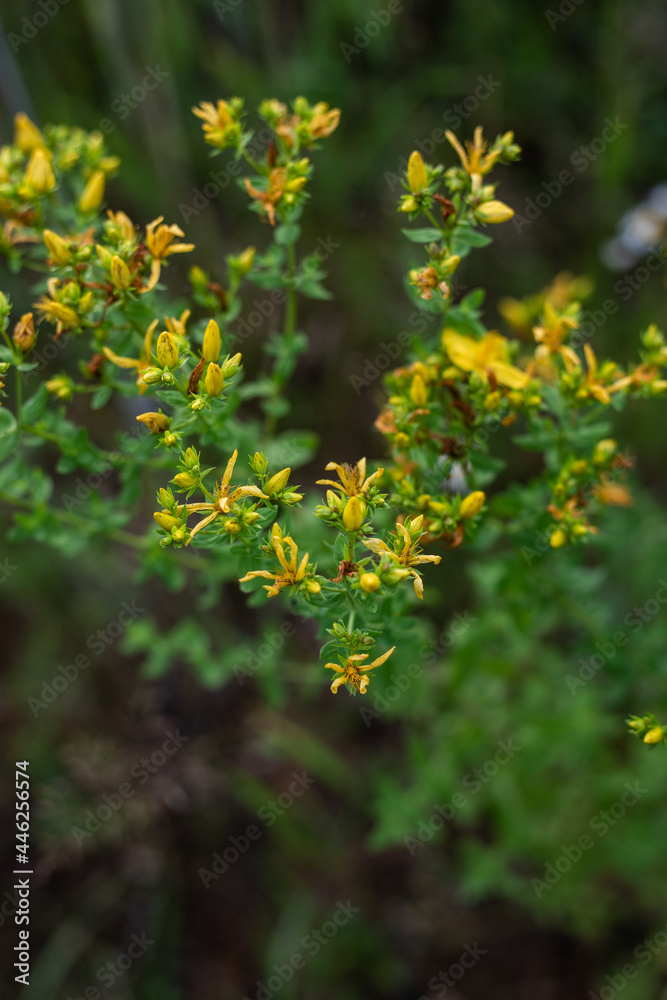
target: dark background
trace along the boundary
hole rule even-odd
[[[428,981],[476,941],[488,952],[448,997],[569,998],[599,987],[650,929],[661,931],[660,904],[632,891],[632,865],[608,876],[613,905],[588,925],[589,888],[556,914],[526,905],[511,891],[462,891],[470,881],[451,842],[463,838],[481,847],[512,836],[486,820],[432,848],[437,866],[369,838],[384,770],[393,766],[396,745],[411,738],[394,714],[369,732],[339,694],[335,703],[298,657],[282,665],[282,688],[267,680],[220,684],[199,631],[182,637],[183,653],[146,675],[143,655],[122,656],[125,640],[113,643],[54,704],[34,718],[26,702],[63,665],[88,648],[86,639],[115,619],[123,601],[135,600],[161,622],[173,621],[194,601],[195,579],[176,594],[149,578],[136,578],[133,557],[109,545],[90,553],[53,552],[35,543],[13,547],[4,540],[0,553],[15,569],[0,586],[2,651],[3,825],[11,835],[11,762],[29,758],[35,790],[34,849],[39,858],[32,899],[33,985],[20,995],[61,1000],[83,995],[101,965],[126,951],[133,933],[156,942],[101,995],[112,1000],[215,1000],[252,995],[300,946],[303,936],[332,918],[339,900],[351,899],[361,913],[280,989],[281,998],[411,998],[429,994]],[[326,264],[334,302],[306,302],[300,322],[312,341],[293,384],[293,424],[318,431],[322,444],[310,480],[329,458],[381,457],[383,444],[372,427],[383,394],[379,380],[359,395],[349,379],[404,327],[411,310],[402,282],[413,251],[400,237],[396,182],[387,175],[486,79],[494,89],[456,130],[461,139],[482,123],[489,137],[512,128],[525,153],[519,165],[499,170],[499,196],[519,212],[604,131],[606,119],[620,120],[623,130],[528,227],[497,226],[494,245],[465,264],[461,283],[487,287],[486,323],[499,326],[498,298],[536,292],[563,269],[594,278],[591,311],[611,297],[620,307],[596,337],[595,349],[624,361],[635,353],[638,332],[651,320],[665,324],[665,287],[661,272],[625,301],[599,254],[623,215],[667,177],[667,9],[659,2],[620,0],[563,4],[559,21],[534,2],[408,2],[359,52],[350,52],[382,6],[368,2],[297,3],[242,0],[236,6],[179,0],[93,0],[65,4],[40,28],[31,27],[39,4],[0,0],[4,37],[0,54],[0,138],[10,140],[14,112],[25,109],[39,124],[60,121],[93,130],[106,117],[115,125],[106,142],[124,165],[108,190],[108,202],[142,224],[160,214],[181,224],[198,249],[191,259],[221,277],[223,254],[266,239],[235,183],[184,224],[182,211],[226,159],[209,160],[192,104],[239,93],[251,111],[263,97],[322,99],[342,109],[341,126],[318,155],[302,245],[306,253],[320,237],[340,244]],[[626,412],[622,439],[631,443],[648,504],[615,521],[614,573],[622,580],[633,551],[664,552],[659,503],[665,492],[663,402]],[[71,826],[178,727],[190,740],[80,852],[72,848]],[[306,767],[318,782],[225,873],[204,889],[197,870],[252,825],[261,806],[285,790]],[[441,608],[430,608],[437,626],[466,605],[469,583],[460,583],[459,555],[453,555]],[[169,75],[134,108],[121,111],[118,102],[153,68]],[[625,997],[659,997],[664,957],[657,956],[648,979],[625,984]],[[6,996],[12,996],[14,927],[9,917],[0,928]],[[254,651],[259,640],[242,596],[224,592]],[[170,269],[171,288],[186,294],[186,265]],[[664,841],[664,824],[637,829],[640,835]],[[21,303],[24,286],[8,275],[3,285]],[[442,140],[426,158],[454,162]],[[664,899],[664,871],[657,874],[655,897]],[[656,751],[654,779],[665,772]]]

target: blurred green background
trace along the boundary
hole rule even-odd
[[[94,989],[110,1000],[221,1000],[239,997],[334,1000],[435,997],[559,1000],[612,989],[629,998],[659,998],[667,974],[666,893],[664,752],[647,753],[623,734],[627,712],[667,709],[664,606],[635,632],[623,619],[659,591],[667,545],[664,400],[625,411],[615,435],[637,458],[635,507],[606,515],[599,544],[582,557],[541,558],[447,554],[423,626],[427,644],[467,613],[474,623],[420,662],[421,677],[367,725],[357,703],[328,695],[309,627],[277,610],[261,625],[233,588],[197,604],[196,578],[178,592],[136,572],[133,556],[109,547],[71,557],[34,544],[1,542],[0,620],[2,633],[2,828],[6,833],[0,913],[3,995],[68,1000]],[[239,93],[252,109],[263,97],[323,99],[343,110],[341,126],[319,154],[304,229],[304,253],[320,239],[336,245],[326,265],[333,302],[305,302],[300,321],[312,343],[293,384],[293,424],[319,432],[321,451],[305,479],[313,482],[325,461],[381,457],[382,441],[372,426],[383,396],[379,379],[358,394],[351,378],[407,325],[411,309],[402,281],[415,250],[401,238],[395,174],[416,144],[432,161],[454,162],[439,130],[449,125],[463,138],[479,123],[491,137],[512,128],[525,153],[519,165],[501,170],[499,195],[523,217],[527,199],[546,205],[529,225],[496,227],[494,245],[465,264],[460,287],[486,287],[486,323],[499,326],[498,298],[536,292],[563,269],[595,279],[589,310],[612,298],[619,308],[594,336],[595,351],[625,361],[634,354],[640,329],[667,321],[664,274],[635,275],[643,256],[616,273],[599,256],[623,216],[667,177],[667,8],[656,0],[535,3],[335,2],[88,0],[64,4],[0,0],[0,138],[10,139],[14,112],[25,109],[40,124],[60,121],[92,129],[108,119],[107,147],[124,161],[107,201],[142,224],[160,214],[181,224],[198,249],[192,259],[221,278],[225,253],[266,238],[234,181],[204,208],[190,212],[195,195],[226,162],[210,159],[191,105]],[[30,759],[33,784],[32,986],[14,988],[12,883],[13,761]],[[646,791],[565,874],[539,897],[530,886],[638,779]],[[76,845],[71,830],[132,776],[136,783],[170,731],[188,738],[97,831]],[[621,627],[631,639],[584,688],[572,693],[563,680]],[[29,700],[82,652],[92,662],[45,710],[31,711]],[[546,189],[602,134],[609,118],[619,131],[556,198]],[[411,849],[404,838],[453,800],[456,813],[425,846]],[[236,622],[234,656],[261,666],[241,684],[231,671],[220,620]],[[522,750],[476,789],[471,773],[494,760],[499,740],[513,740]],[[160,631],[183,618],[180,657],[161,657]],[[124,601],[146,609],[122,636],[111,635]],[[163,80],[132,108],[122,102],[151,70]],[[3,285],[19,303],[28,294],[18,278],[4,274]],[[288,790],[304,772],[316,781],[298,796]],[[186,294],[186,267],[169,275]],[[98,628],[112,640],[96,653]],[[304,967],[285,971],[298,954]]]

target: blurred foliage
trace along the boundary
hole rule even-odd
[[[419,676],[395,699],[390,671],[378,678],[376,718],[362,719],[357,702],[334,702],[301,674],[314,649],[313,635],[295,618],[295,634],[249,677],[220,686],[234,659],[204,641],[219,628],[221,606],[245,637],[235,653],[243,663],[265,645],[239,594],[194,605],[192,589],[178,595],[133,579],[134,559],[101,549],[73,560],[28,545],[0,550],[12,569],[0,586],[4,676],[3,829],[12,831],[12,761],[30,758],[40,820],[32,827],[39,872],[33,884],[33,984],[22,996],[80,997],[103,964],[126,951],[133,932],[157,942],[105,994],[122,1000],[256,996],[258,989],[348,897],[361,911],[280,990],[282,997],[358,998],[439,995],[428,983],[476,940],[487,953],[464,977],[462,996],[564,998],[599,989],[629,961],[641,972],[622,991],[631,1000],[657,997],[667,969],[664,949],[645,966],[632,950],[664,928],[664,755],[627,738],[618,723],[627,712],[665,709],[665,618],[663,609],[635,633],[623,619],[655,596],[664,575],[664,401],[626,410],[614,433],[637,457],[636,507],[610,512],[586,558],[562,552],[533,559],[485,557],[483,534],[472,563],[452,552],[426,583],[432,622],[425,644],[451,629],[433,663],[426,652]],[[595,348],[625,360],[638,330],[665,317],[664,277],[659,271],[627,299],[598,257],[621,215],[664,178],[667,161],[665,67],[667,15],[658,0],[585,2],[552,28],[543,8],[528,4],[412,2],[348,61],[341,51],[379,8],[374,3],[228,3],[222,17],[206,2],[96,0],[65,6],[14,51],[10,40],[38,8],[19,0],[0,4],[5,34],[0,61],[3,139],[17,110],[94,129],[107,116],[115,126],[106,142],[124,168],[110,189],[110,203],[147,222],[168,206],[189,205],[212,171],[189,108],[203,99],[244,92],[250,107],[270,92],[284,99],[299,91],[344,109],[336,154],[321,160],[304,245],[329,237],[340,244],[327,263],[334,304],[313,303],[303,321],[312,342],[293,387],[296,424],[319,431],[322,454],[379,455],[380,439],[371,429],[382,395],[379,381],[358,396],[349,379],[406,325],[411,307],[400,282],[412,250],[399,240],[392,178],[403,158],[488,77],[500,83],[470,117],[491,135],[513,127],[525,157],[504,181],[503,197],[518,213],[617,117],[628,127],[526,229],[504,226],[497,243],[460,275],[467,287],[487,287],[486,322],[500,325],[499,296],[535,292],[565,268],[592,277],[591,311],[610,298],[620,306],[595,336]],[[71,850],[71,828],[177,727],[190,740],[82,850]],[[134,597],[148,613],[35,719],[26,704]],[[231,185],[184,227],[210,271],[237,244],[246,198]],[[304,768],[317,782],[205,890],[199,872],[258,820],[258,810],[285,792]],[[595,847],[538,898],[530,885],[586,832]],[[582,688],[569,689],[566,680],[621,628],[629,639]],[[458,792],[467,802],[412,856],[404,841]],[[648,790],[603,837],[589,823],[637,781]],[[113,105],[156,65],[170,75],[123,118]],[[475,793],[469,776],[512,738],[521,750]],[[180,630],[182,652],[170,665],[160,661],[160,632],[182,615],[184,602],[195,609]],[[15,937],[6,907],[0,929],[6,971]],[[29,301],[18,279],[7,279],[15,302]],[[457,637],[452,626],[467,613],[477,620]],[[514,457],[513,473],[531,475],[534,469]]]

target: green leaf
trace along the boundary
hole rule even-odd
[[[411,241],[416,243],[425,244],[432,242],[438,242],[442,241],[443,237],[442,231],[433,227],[426,227],[415,229],[401,229],[402,233]]]
[[[281,246],[287,246],[295,244],[298,240],[301,234],[301,227],[294,223],[282,225],[277,227],[274,233],[274,237],[277,244]]]
[[[25,403],[23,407],[23,417],[25,424],[31,425],[35,423],[42,415],[45,409],[49,394],[44,382],[39,388]]]
[[[478,231],[471,226],[465,223],[458,226],[454,231],[451,243],[451,252],[462,257],[467,255],[472,248],[480,248],[486,246],[492,242],[491,238]]]
[[[113,388],[109,385],[101,385],[92,396],[91,401],[91,408],[94,410],[102,409],[109,401],[113,394]]]
[[[330,300],[333,296],[321,283],[311,276],[306,276],[296,279],[295,286],[302,295],[315,299],[326,300]]]
[[[16,446],[20,436],[20,432],[14,415],[8,409],[0,408],[0,462],[9,456]]]

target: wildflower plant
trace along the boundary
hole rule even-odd
[[[298,328],[298,297],[327,298],[323,271],[300,267],[297,247],[317,152],[339,125],[340,111],[298,97],[290,107],[276,100],[263,101],[258,113],[274,134],[262,160],[250,156],[253,135],[240,97],[194,108],[213,156],[225,152],[245,162],[250,173],[239,182],[269,239],[265,250],[250,246],[226,257],[224,276],[191,266],[189,302],[170,300],[165,284],[173,257],[197,252],[181,228],[162,217],[138,225],[122,211],[102,211],[107,180],[120,167],[99,133],[59,126],[39,130],[24,114],[16,117],[14,141],[0,150],[0,247],[12,271],[30,267],[41,275],[33,307],[14,316],[8,297],[0,297],[0,371],[9,381],[0,415],[0,499],[15,511],[14,538],[32,537],[71,551],[100,536],[142,552],[145,569],[177,586],[178,566],[191,566],[217,584],[236,580],[253,605],[287,599],[289,611],[317,622],[323,668],[334,673],[331,689],[363,694],[391,656],[415,644],[412,609],[425,597],[424,573],[447,573],[448,551],[463,544],[482,546],[501,540],[527,554],[535,531],[547,532],[553,549],[584,544],[594,537],[601,508],[632,503],[626,478],[633,461],[611,436],[613,416],[630,397],[649,399],[666,390],[667,345],[654,325],[642,333],[640,361],[626,368],[597,356],[578,334],[585,280],[563,275],[536,297],[499,303],[509,334],[486,328],[482,315],[483,291],[455,297],[452,279],[469,253],[490,243],[488,227],[508,221],[514,213],[497,195],[492,173],[521,155],[511,131],[487,143],[479,127],[466,145],[447,132],[459,162],[447,167],[410,155],[398,208],[418,258],[405,276],[408,294],[427,320],[403,364],[386,376],[387,398],[375,424],[385,443],[381,460],[328,461],[315,493],[295,483],[293,471],[314,455],[313,435],[281,429],[289,408],[288,383],[308,339]],[[263,366],[249,374],[233,344],[248,282],[286,295],[283,328],[262,338]],[[504,439],[543,456],[542,474],[489,494],[505,463],[499,456]],[[108,448],[94,442],[91,431],[95,410],[128,413],[129,399],[138,409],[136,433],[124,433]],[[60,506],[52,500],[57,478],[79,472],[112,477],[108,489]],[[631,720],[630,729],[652,745],[663,731],[651,717]],[[153,525],[141,502],[148,482],[159,482]],[[57,371],[48,371],[46,346],[58,357]]]

